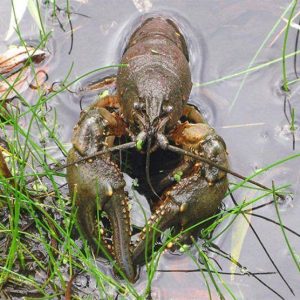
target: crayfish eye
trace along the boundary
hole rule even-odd
[[[144,110],[145,106],[145,104],[140,102],[134,102],[133,106],[135,110],[140,111]]]
[[[167,105],[169,106],[164,106],[163,108],[163,112],[169,114],[167,113],[171,113],[173,110],[173,106]]]

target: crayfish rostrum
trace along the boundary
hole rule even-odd
[[[172,20],[161,17],[153,17],[145,20],[132,35],[120,61],[123,66],[119,68],[116,78],[116,94],[101,98],[81,113],[80,120],[74,128],[72,139],[73,146],[68,155],[67,179],[72,197],[76,197],[77,215],[81,230],[95,250],[100,249],[117,261],[115,267],[131,281],[136,280],[136,266],[144,262],[146,248],[150,249],[153,242],[153,236],[156,240],[164,230],[173,226],[175,234],[216,213],[228,186],[226,173],[218,168],[183,154],[182,149],[208,159],[225,168],[228,166],[225,142],[205,121],[200,113],[194,106],[187,104],[192,86],[187,46],[184,37]],[[108,150],[115,149],[120,141],[132,140],[123,146],[128,149],[132,163],[131,175],[145,182],[144,187],[148,190],[147,195],[152,212],[151,216],[135,243],[131,243],[131,226],[127,194],[124,190],[125,182],[119,166],[120,160]],[[110,225],[108,229],[104,226],[99,231],[99,211],[105,212]],[[196,229],[179,237],[179,242],[186,242]],[[152,159],[157,161],[164,172],[160,172],[151,166]],[[83,157],[88,157],[102,150],[102,154],[82,161]],[[109,229],[112,233],[108,238]],[[145,237],[148,233],[147,244]],[[176,149],[182,150],[177,153]]]

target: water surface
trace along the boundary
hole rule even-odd
[[[284,100],[287,96],[295,112],[296,124],[300,118],[299,84],[293,84],[288,95],[281,91],[282,79],[282,63],[275,63],[254,72],[218,82],[207,84],[212,81],[245,70],[286,7],[286,1],[280,0],[207,1],[153,0],[128,0],[118,1],[76,0],[70,1],[72,11],[81,15],[71,14],[73,30],[73,45],[71,45],[70,26],[64,13],[60,15],[65,31],[61,29],[57,20],[52,18],[48,9],[44,6],[42,12],[46,22],[46,28],[53,30],[47,46],[50,53],[46,66],[50,82],[63,80],[72,66],[69,81],[73,80],[97,68],[118,63],[127,38],[146,13],[165,14],[174,19],[186,37],[191,59],[190,65],[194,84],[190,101],[201,109],[208,121],[226,141],[232,169],[246,176],[290,155],[299,153],[299,130],[294,131],[295,149],[289,123],[284,113]],[[295,293],[294,297],[275,270],[253,231],[249,228],[243,237],[243,217],[239,216],[231,228],[214,241],[224,253],[234,253],[238,241],[242,240],[242,247],[238,261],[244,268],[236,267],[235,273],[276,272],[271,275],[257,275],[260,279],[286,299],[295,299],[300,296],[299,274],[285,242],[280,227],[258,217],[248,216],[254,229],[275,263]],[[157,272],[152,283],[152,299],[209,299],[206,285],[200,272]],[[255,179],[270,187],[273,180],[276,186],[290,184],[289,190],[294,194],[293,199],[280,206],[281,219],[286,226],[298,231],[300,208],[299,199],[300,159],[294,159],[265,172]],[[66,92],[53,98],[48,104],[57,114],[58,129],[61,141],[69,147],[72,129],[78,120],[81,108],[78,97]],[[277,295],[252,276],[234,275],[219,275],[237,299],[278,299]],[[278,28],[261,50],[253,66],[259,65],[280,58],[282,54],[283,34],[272,43],[279,31],[283,28],[285,24],[282,20]],[[167,252],[161,257],[158,270],[190,270],[199,268],[188,255],[175,255]],[[8,46],[18,40],[15,34],[6,42],[4,38],[8,28],[10,7],[9,0],[0,5],[2,19],[0,28],[0,51],[5,51]],[[27,11],[20,25],[24,39],[38,40],[38,29],[30,15]],[[220,272],[229,273],[235,265],[218,254],[209,251],[208,255],[216,261],[215,266]],[[253,199],[262,193],[256,190],[240,189],[232,194],[237,202]],[[85,292],[98,294],[95,285],[81,276],[75,283]],[[257,214],[279,221],[273,204],[256,210]],[[295,252],[300,255],[299,238],[292,234],[286,233]],[[141,293],[147,284],[144,267],[135,288]],[[297,30],[291,27],[287,53],[293,52]],[[295,79],[292,59],[287,62],[289,79]],[[54,148],[51,155],[64,159],[59,149]],[[217,293],[210,281],[212,299],[218,299]],[[229,196],[224,202],[227,208],[234,206]],[[229,222],[223,222],[214,233],[221,232]],[[227,299],[234,298],[223,286],[222,291]],[[272,196],[261,199],[255,206],[272,200]],[[57,1],[60,7],[65,8],[65,1]],[[81,86],[78,82],[71,89],[76,90]],[[239,182],[236,178],[230,176],[230,182]],[[87,100],[80,104],[87,106],[91,100]],[[214,279],[222,286],[219,278]],[[197,254],[193,247],[190,252]]]

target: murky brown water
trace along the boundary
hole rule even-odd
[[[205,1],[155,0],[127,0],[119,1],[76,0],[70,1],[72,10],[89,17],[72,14],[72,22],[74,33],[73,47],[70,55],[71,39],[69,26],[64,14],[59,15],[66,31],[61,30],[58,22],[52,19],[46,10],[41,13],[47,18],[46,27],[54,31],[47,47],[51,53],[46,66],[50,82],[63,80],[73,64],[70,81],[90,71],[100,67],[118,63],[125,41],[135,24],[139,23],[144,13],[155,12],[171,16],[180,26],[187,39],[191,58],[191,67],[194,85],[190,101],[197,105],[204,113],[208,121],[226,141],[232,169],[246,176],[253,172],[288,156],[299,152],[300,134],[298,128],[295,133],[295,151],[292,147],[293,141],[284,112],[284,95],[281,91],[282,68],[281,63],[275,63],[256,72],[250,73],[243,83],[244,75],[201,87],[197,85],[245,70],[268,34],[286,7],[287,2],[282,0]],[[286,299],[297,299],[300,295],[299,274],[286,245],[280,227],[260,218],[252,216],[251,223],[275,263],[295,293],[294,297],[278,274],[256,276]],[[152,295],[153,299],[208,299],[207,287],[200,272],[181,273],[169,273],[157,272],[153,282]],[[280,210],[283,223],[294,230],[299,230],[299,219],[300,209],[299,198],[300,164],[298,158],[276,167],[256,178],[261,183],[270,186],[272,181],[277,185],[291,184],[289,190],[294,193],[294,200],[281,205]],[[48,104],[57,112],[59,136],[63,143],[70,143],[71,130],[78,120],[80,109],[79,98],[69,93],[64,93],[52,99]],[[238,261],[245,269],[236,268],[236,272],[276,272],[270,261],[252,230],[248,229]],[[279,298],[252,276],[240,276],[220,275],[237,299],[274,299]],[[276,35],[286,24],[282,21],[278,28],[263,48],[253,65],[257,65],[280,58],[282,52],[283,35],[270,46]],[[243,217],[239,216],[232,227],[218,238],[215,242],[225,253],[232,253],[240,239]],[[185,270],[198,268],[187,255],[177,256],[166,253],[161,257],[158,270]],[[7,41],[3,40],[8,27],[10,6],[9,1],[4,1],[0,6],[0,52],[4,52],[9,45],[17,40],[16,35]],[[27,12],[21,24],[24,39],[38,39],[37,27]],[[296,124],[300,117],[299,84],[291,85],[290,102],[295,111]],[[260,193],[254,190],[241,189],[234,193],[235,199],[239,202],[257,197]],[[210,253],[209,256],[215,259],[225,273],[230,271],[233,265],[218,254]],[[269,206],[256,210],[256,213],[278,221],[274,205]],[[287,232],[289,240],[299,259],[300,252],[299,237]],[[287,53],[293,52],[297,29],[291,28]],[[136,284],[137,291],[142,292],[146,285],[145,270],[141,269],[141,277]],[[89,291],[85,277],[77,278],[76,282],[83,291]],[[288,62],[289,79],[295,79],[291,58]],[[63,158],[60,151],[53,149],[52,155]],[[216,234],[226,227],[227,222],[223,222],[216,231]],[[270,201],[272,198],[263,198],[255,206]],[[233,206],[230,197],[224,201],[228,207]],[[226,299],[234,298],[222,287]],[[211,283],[213,299],[219,298]],[[62,8],[66,7],[64,1],[56,2]],[[88,100],[81,105],[88,105]]]

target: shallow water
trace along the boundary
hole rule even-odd
[[[47,46],[50,54],[45,66],[51,82],[63,80],[73,64],[69,80],[73,80],[97,68],[118,63],[126,41],[136,25],[140,23],[146,13],[164,14],[170,16],[179,25],[187,40],[190,53],[190,64],[194,85],[190,101],[199,107],[209,122],[226,141],[232,169],[246,176],[279,160],[299,152],[300,133],[297,128],[295,132],[295,151],[289,125],[284,113],[284,98],[289,97],[291,105],[295,110],[296,125],[300,117],[299,84],[292,84],[290,94],[286,95],[281,91],[282,79],[282,63],[275,63],[252,73],[209,84],[205,83],[245,70],[286,7],[286,1],[232,0],[222,1],[138,0],[108,1],[86,0],[74,1],[71,1],[71,10],[82,15],[71,15],[74,32],[73,46],[70,53],[71,41],[70,28],[64,13],[60,17],[66,30],[62,31],[57,21],[53,19],[44,6],[42,13],[46,20],[46,28],[54,30]],[[169,273],[157,272],[152,285],[152,299],[209,299],[207,288],[200,272],[173,272]],[[251,223],[275,263],[298,298],[300,294],[299,275],[287,247],[280,227],[260,218],[251,216]],[[288,201],[280,206],[281,217],[284,225],[298,231],[300,210],[299,197],[300,166],[299,158],[284,163],[255,178],[259,182],[269,186],[274,182],[276,186],[291,184],[289,191],[293,193],[293,200]],[[276,272],[270,261],[252,230],[248,229],[244,238],[238,261],[245,269],[236,268],[235,272]],[[48,105],[57,111],[59,136],[62,142],[70,145],[71,130],[79,118],[80,108],[79,98],[69,93],[63,93],[51,100]],[[277,299],[276,295],[252,276],[240,276],[220,275],[237,299]],[[232,227],[218,238],[215,242],[225,253],[232,253],[236,248],[236,242],[242,240],[243,217],[239,216]],[[270,47],[270,43],[285,24],[282,20],[278,28],[265,45],[255,61],[254,66],[280,58],[282,52],[283,34]],[[158,269],[163,270],[186,270],[198,268],[187,255],[176,256],[166,252],[161,258]],[[3,17],[0,28],[0,51],[5,51],[6,47],[18,40],[16,35],[7,41],[3,41],[8,27],[10,6],[7,1],[0,4],[0,12]],[[293,296],[278,274],[257,276],[287,300]],[[24,39],[39,39],[37,28],[28,12],[20,24]],[[232,194],[238,203],[262,194],[256,190],[240,189]],[[274,205],[270,205],[255,211],[259,214],[278,221]],[[210,253],[222,268],[223,273],[230,272],[233,264],[219,255]],[[299,259],[300,252],[299,238],[287,232],[289,240]],[[291,28],[289,36],[288,53],[293,52],[297,29]],[[146,285],[145,270],[141,269],[141,279],[136,284],[137,291],[142,292]],[[76,279],[77,286],[88,291],[85,276]],[[294,79],[292,59],[288,59],[288,78]],[[270,201],[273,197],[266,197],[254,204],[255,206]],[[52,155],[63,159],[61,152],[54,148]],[[218,299],[217,293],[211,283],[212,299]],[[222,231],[228,222],[223,222],[217,229],[215,234]],[[227,300],[232,297],[223,286],[222,290]],[[232,201],[229,197],[225,202],[227,207],[232,207]],[[81,105],[86,106],[91,98],[86,98]],[[59,1],[58,5],[64,9],[65,1]],[[80,86],[79,82],[70,89],[77,90]],[[236,178],[230,177],[230,182],[238,182]],[[195,249],[190,250],[196,255]],[[36,99],[32,98],[32,105]]]

